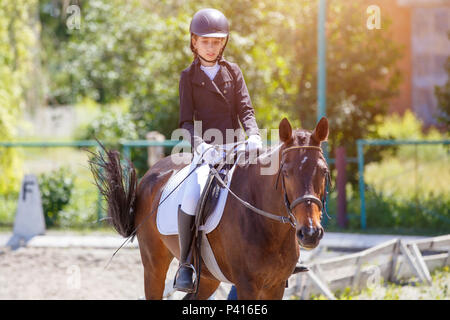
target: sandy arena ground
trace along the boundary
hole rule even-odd
[[[141,263],[139,250],[135,248],[124,248],[119,251],[106,269],[105,267],[116,249],[78,248],[24,247],[14,251],[4,247],[0,247],[0,299],[40,299],[83,300],[90,299],[99,300],[118,299],[136,300],[144,298],[143,267]],[[441,272],[434,276],[433,286],[419,285],[397,287],[383,286],[377,286],[374,290],[366,291],[358,295],[352,294],[351,299],[446,299],[450,299],[450,272]],[[166,290],[165,295],[172,299],[181,299],[185,294],[177,291],[173,295],[172,283],[178,262],[174,258],[166,280]],[[214,295],[214,299],[226,299],[231,285],[227,284],[222,284]]]
[[[0,299],[130,299],[135,300],[144,296],[143,277],[143,270],[138,249],[121,249],[106,270],[105,267],[113,253],[114,249],[58,248],[36,248],[26,247],[13,251],[1,249],[0,258]]]
[[[0,247],[0,299],[39,299],[84,300],[89,299],[100,300],[115,299],[120,300],[124,299],[131,300],[144,299],[144,290],[143,269],[139,250],[135,248],[124,248],[119,251],[106,269],[105,267],[116,249],[75,248],[53,248],[23,247],[14,251],[4,247]],[[174,292],[172,288],[173,277],[177,269],[178,261],[174,259],[169,270],[166,280],[165,298],[180,299],[185,295],[181,292]],[[232,285],[222,284],[213,296],[217,299],[225,299]]]

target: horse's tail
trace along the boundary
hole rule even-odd
[[[89,161],[90,168],[94,178],[95,183],[107,202],[107,206],[108,218],[118,233],[124,237],[128,237],[134,232],[135,202],[137,186],[136,170],[129,158],[124,161],[120,162],[120,153],[115,150],[109,151],[97,140],[103,150],[98,153],[90,152],[93,156]]]

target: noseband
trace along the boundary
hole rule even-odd
[[[324,207],[324,202],[315,196],[311,194],[307,194],[299,197],[295,199],[291,204],[288,199],[287,192],[285,186],[284,180],[284,176],[282,176],[282,187],[284,195],[284,199],[286,208],[290,216],[294,216],[292,210],[298,205],[304,202],[308,204],[314,203],[318,206],[320,211],[322,211]],[[294,146],[283,150],[282,155],[282,159],[284,155],[288,152],[299,149],[307,149],[319,151],[322,155],[322,149],[317,146]],[[281,169],[284,163],[283,159],[280,166],[278,174],[276,185],[277,187],[278,183],[279,177],[281,173]]]

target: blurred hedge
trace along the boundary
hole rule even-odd
[[[14,1],[0,0],[0,141],[10,141],[15,138],[17,125],[21,116],[25,101],[25,92],[29,85],[29,75],[31,71],[33,55],[31,48],[35,45],[36,37],[31,21],[33,21],[33,17],[37,12],[37,1],[33,0],[20,0]],[[19,178],[22,176],[21,159],[18,153],[14,149],[0,148],[0,194],[11,192],[18,192]]]

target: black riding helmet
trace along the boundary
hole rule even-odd
[[[227,19],[222,12],[218,10],[210,8],[205,9],[201,9],[194,15],[190,25],[191,41],[190,47],[192,51],[196,54],[202,59],[208,62],[214,62],[220,59],[228,41],[229,31],[229,24]],[[221,51],[216,59],[211,61],[204,58],[199,55],[198,54],[193,46],[192,41],[192,34],[203,37],[215,37],[222,38],[226,37],[225,45],[223,47]]]

